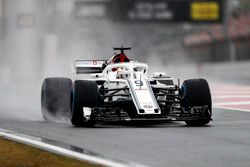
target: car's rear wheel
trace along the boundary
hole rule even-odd
[[[92,108],[95,107],[99,107],[101,104],[100,96],[99,94],[98,87],[95,81],[83,80],[76,80],[74,83],[74,84],[71,95],[71,112],[72,116],[71,117],[71,121],[72,125],[77,126],[93,126],[95,122],[95,121],[90,118],[91,119],[86,119],[84,116],[83,106],[84,107]]]
[[[207,106],[207,110],[202,114],[200,119],[192,120],[185,121],[187,125],[192,126],[200,126],[208,124],[210,122],[212,114],[212,108],[211,95],[208,83],[207,82],[205,79],[192,79],[184,81],[181,89],[183,93],[182,106],[183,107],[184,107],[186,111],[190,111],[191,108],[195,106]]]
[[[58,78],[47,78],[43,80],[41,91],[41,105],[42,115],[45,120],[50,121],[55,121],[60,118],[65,118],[65,119],[69,118],[70,114],[70,95],[72,84],[72,83],[71,79],[67,78],[62,78],[56,77]]]

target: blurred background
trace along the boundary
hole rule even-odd
[[[72,62],[77,59],[108,59],[113,53],[112,47],[129,46],[133,49],[129,56],[136,60],[148,63],[150,67],[150,72],[162,71],[173,77],[182,79],[186,78],[201,77],[207,78],[211,82],[218,80],[226,82],[234,82],[249,83],[250,79],[250,0],[245,0],[0,0],[0,113],[10,117],[14,116],[24,118],[40,119],[40,88],[43,78],[55,76],[71,77]]]

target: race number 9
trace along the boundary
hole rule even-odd
[[[143,82],[140,80],[135,80],[134,82],[136,86],[143,86]]]

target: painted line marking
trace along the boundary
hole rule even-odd
[[[250,109],[244,109],[236,108],[226,107],[218,106],[214,106],[214,108],[223,109],[237,111],[246,112],[250,112]]]
[[[229,98],[250,98],[250,95],[216,95],[211,98],[216,99]]]
[[[243,98],[239,99],[235,98],[229,98],[227,99],[213,99],[213,104],[221,103],[226,102],[243,102],[250,101],[250,98]]]
[[[239,102],[227,102],[215,103],[213,104],[217,106],[218,105],[245,105],[250,104],[250,101],[242,101],[244,102],[241,101]]]
[[[246,92],[246,91],[241,92],[239,91],[217,91],[215,92],[210,92],[214,95],[231,95],[229,94],[234,95],[236,94],[241,95],[249,95],[250,93],[250,91]]]
[[[247,112],[250,112],[250,89],[249,85],[243,85],[227,84],[223,84],[219,83],[215,84],[215,83],[211,85],[211,89],[212,97],[214,108],[217,108],[231,110]]]
[[[30,136],[23,134],[19,134],[19,133],[3,129],[0,129],[0,137],[2,137],[18,142],[25,144],[27,144],[35,147],[40,148],[47,151],[65,156],[74,158],[92,163],[101,165],[109,167],[147,167],[144,165],[139,164],[131,162],[130,162],[127,164],[121,162],[117,162],[113,160],[103,159],[105,158],[97,157],[92,155],[88,155],[83,153],[74,152],[74,151],[63,148],[42,142],[35,139],[37,137]]]

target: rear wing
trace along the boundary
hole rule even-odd
[[[105,60],[76,60],[74,63],[74,69],[76,74],[86,74],[97,73],[101,73],[103,69],[104,65],[108,62]]]

